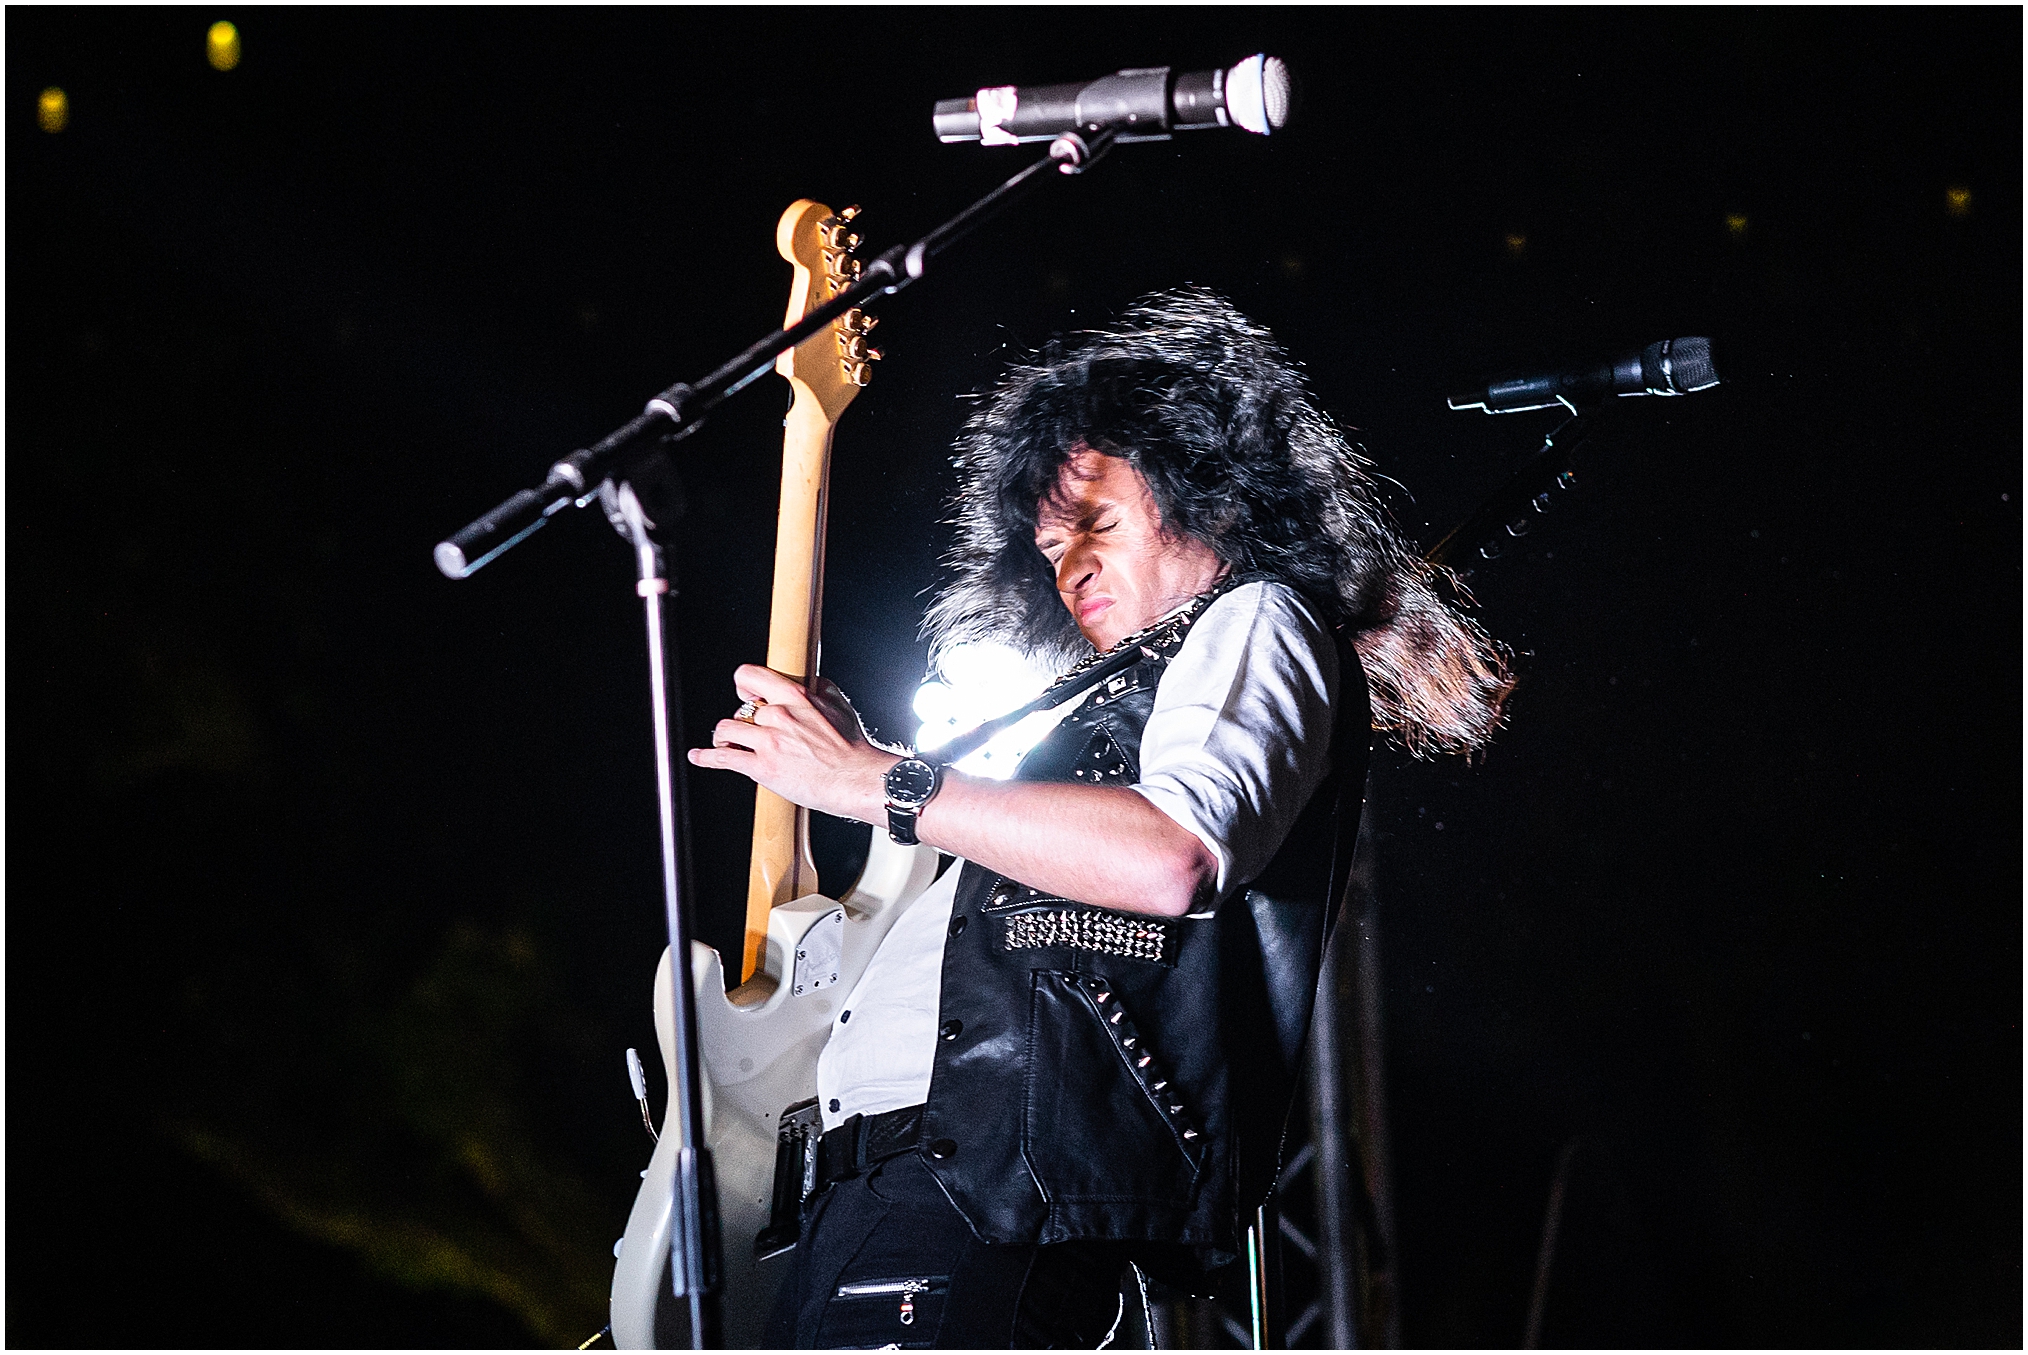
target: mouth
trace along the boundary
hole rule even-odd
[[[1077,605],[1076,616],[1080,625],[1088,625],[1113,606],[1113,599],[1101,596],[1083,601]]]

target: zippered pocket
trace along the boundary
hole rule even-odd
[[[949,1285],[948,1275],[869,1278],[839,1283],[822,1325],[821,1341],[830,1348],[925,1347],[932,1345],[941,1322],[943,1304]]]

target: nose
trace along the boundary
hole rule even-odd
[[[1096,552],[1092,551],[1084,540],[1080,538],[1071,541],[1056,565],[1056,585],[1059,592],[1066,596],[1073,596],[1099,572]]]

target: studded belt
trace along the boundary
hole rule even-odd
[[[1024,910],[1003,916],[1005,950],[1010,951],[1051,947],[1065,947],[1172,966],[1176,963],[1176,924],[1168,918],[1073,906]]]

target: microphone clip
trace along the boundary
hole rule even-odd
[[[1052,140],[1048,148],[1049,159],[1058,162],[1058,172],[1067,175],[1080,174],[1092,166],[1109,151],[1119,138],[1117,129],[1107,128],[1087,138],[1077,131],[1065,131]]]

